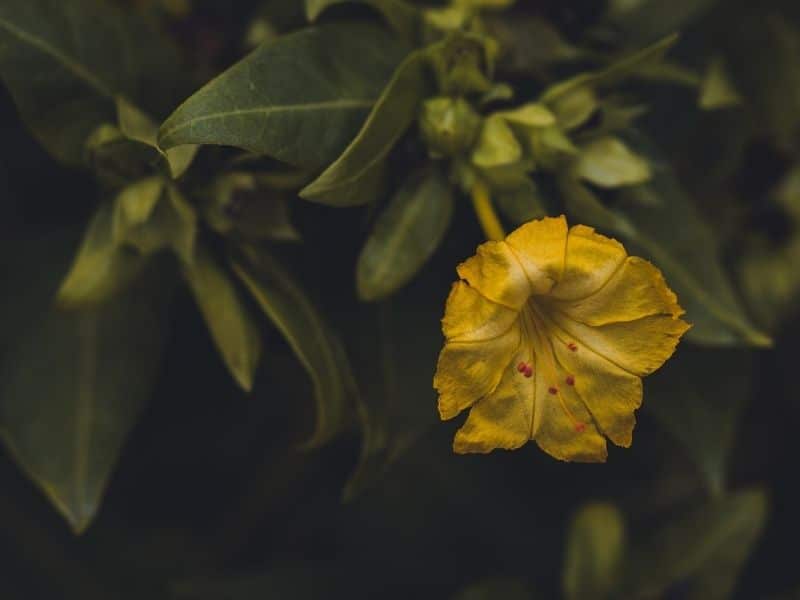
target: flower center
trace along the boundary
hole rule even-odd
[[[537,372],[544,380],[548,394],[556,397],[560,405],[577,432],[585,431],[586,424],[576,417],[568,407],[565,401],[559,386],[563,384],[574,388],[576,379],[574,374],[566,372],[556,357],[553,345],[555,343],[564,344],[566,348],[572,352],[578,352],[579,346],[573,341],[563,342],[553,334],[548,326],[549,321],[540,307],[531,299],[523,307],[520,313],[520,320],[522,327],[523,342],[528,344],[537,366]],[[525,365],[525,369],[519,370],[524,376],[529,377],[528,369],[532,369],[529,365]]]

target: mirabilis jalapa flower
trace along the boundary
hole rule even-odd
[[[602,462],[607,458],[606,438],[623,447],[631,446],[636,411],[642,403],[642,376],[652,373],[669,358],[689,325],[679,318],[684,312],[657,268],[645,260],[628,255],[621,244],[581,224],[568,228],[564,216],[527,222],[502,240],[483,243],[475,255],[456,268],[461,279],[453,285],[442,322],[446,343],[440,355],[433,385],[439,393],[439,411],[442,419],[449,419],[471,407],[468,418],[456,435],[453,447],[457,453],[488,452],[496,448],[515,449],[532,439],[548,454],[567,461]]]

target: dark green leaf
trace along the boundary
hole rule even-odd
[[[414,39],[417,35],[419,28],[419,13],[414,7],[402,0],[305,0],[306,14],[309,21],[314,21],[329,7],[334,5],[359,3],[367,5],[379,12],[384,19],[399,33],[409,39]]]
[[[357,266],[357,288],[360,297],[365,300],[377,300],[389,295],[409,281],[435,251],[446,232],[452,216],[453,208],[452,189],[439,171],[432,170],[427,172],[414,175],[401,187],[378,218],[373,229],[360,255]]]
[[[92,131],[103,122],[113,122],[115,113],[114,98],[120,95],[128,97],[159,114],[174,100],[174,81],[180,79],[179,62],[174,52],[159,37],[131,16],[122,14],[101,0],[4,0],[0,6],[0,76],[10,91],[24,120],[42,144],[61,161],[71,164],[82,163],[84,143]]]
[[[104,491],[124,441],[148,398],[160,359],[164,323],[160,317],[160,305],[151,297],[138,293],[117,297],[111,304],[80,311],[52,311],[38,319],[16,347],[6,354],[0,372],[0,430],[7,446],[19,464],[44,492],[77,534],[85,530],[97,512]]]
[[[569,528],[563,574],[563,585],[564,595],[567,600],[600,600],[607,598],[616,583],[621,565],[626,549],[626,529],[623,515],[615,505],[602,503],[592,503],[584,506],[573,516]]]
[[[203,315],[220,354],[234,379],[246,392],[251,390],[261,354],[261,340],[258,325],[252,316],[249,307],[243,302],[239,291],[229,273],[223,270],[211,253],[203,246],[198,246],[193,264],[184,266],[184,275]]]
[[[420,102],[433,93],[433,85],[429,70],[429,49],[413,52],[398,68],[358,134],[342,154],[313,182],[301,190],[300,196],[313,201],[336,206],[346,206],[366,203],[372,200],[384,161],[396,143],[416,118]]]
[[[353,398],[350,383],[352,379],[348,362],[340,343],[303,292],[276,260],[264,251],[253,246],[245,246],[243,250],[243,257],[234,261],[233,268],[268,317],[284,337],[312,379],[317,411],[316,429],[306,445],[310,447],[316,447],[328,441],[350,423]]]
[[[768,506],[765,491],[756,489],[729,495],[678,517],[657,530],[643,543],[635,547],[625,568],[625,579],[620,597],[661,598],[669,586],[682,582],[686,591],[682,596],[688,600],[723,600],[731,597],[739,572],[749,556],[766,522]]]
[[[694,461],[711,494],[721,494],[725,488],[728,458],[735,439],[739,419],[753,389],[753,352],[744,350],[702,349],[685,346],[652,377],[645,380],[646,392],[645,409],[655,415],[658,420],[684,447],[687,455]]]
[[[184,102],[162,125],[158,143],[165,149],[185,144],[211,144],[235,146],[257,153],[266,154],[291,164],[311,168],[320,168],[330,163],[353,137],[394,69],[405,53],[403,46],[379,27],[362,24],[331,24],[294,33],[264,45],[210,82]]]

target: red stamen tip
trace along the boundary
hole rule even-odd
[[[526,366],[523,373],[526,378],[528,378],[532,377],[533,371],[532,367],[530,365],[526,365]]]
[[[552,386],[548,389],[548,392],[553,395],[557,394],[558,393],[558,389],[556,387]]]
[[[565,380],[568,385],[573,386],[574,386],[575,382],[575,379],[573,375],[568,375]]]
[[[576,432],[580,433],[584,432],[586,428],[586,424],[581,422],[577,423],[576,422],[575,428]]]
[[[569,350],[573,352],[577,351],[578,347],[577,346],[574,342],[570,342],[567,346]]]
[[[519,371],[517,372],[524,373],[528,367],[527,366],[525,362],[521,362],[517,365],[517,369]]]

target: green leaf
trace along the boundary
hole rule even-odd
[[[600,187],[611,188],[643,183],[649,180],[651,176],[650,166],[646,160],[634,153],[619,139],[611,137],[604,137],[592,141],[581,147],[579,155],[573,166],[575,175]]]
[[[78,307],[89,306],[107,301],[124,289],[139,275],[145,263],[143,257],[132,248],[121,248],[115,240],[114,231],[114,209],[111,203],[103,203],[92,218],[70,269],[57,292],[56,301],[61,307]]]
[[[641,68],[660,61],[668,50],[674,45],[678,38],[677,33],[666,37],[659,41],[636,52],[623,57],[602,70],[583,73],[549,87],[542,94],[539,101],[549,105],[554,105],[559,101],[583,87],[588,86],[594,88],[610,86],[634,74]]]
[[[170,247],[184,264],[189,264],[193,261],[195,240],[197,235],[197,218],[193,208],[175,186],[167,184],[161,177],[152,177],[133,184],[122,190],[114,201],[113,235],[115,244],[131,246],[145,256],[165,248]]]
[[[702,220],[691,200],[668,169],[658,168],[650,184],[620,189],[621,201],[614,209],[608,207],[576,180],[560,180],[560,186],[567,210],[575,220],[598,228],[603,232],[622,236],[630,253],[645,256],[662,270],[669,285],[676,292],[680,304],[686,311],[686,320],[693,324],[686,336],[696,343],[719,346],[739,345],[770,346],[771,340],[751,323],[736,297],[728,276],[722,266],[718,245],[712,230]]]
[[[539,189],[531,178],[526,177],[520,185],[509,189],[493,189],[491,194],[493,200],[500,210],[505,218],[509,220],[515,227],[532,220],[547,216],[547,205]]]
[[[158,115],[174,101],[175,82],[181,79],[179,61],[173,50],[157,35],[132,16],[124,14],[99,0],[4,0],[0,6],[0,77],[8,88],[25,122],[45,148],[59,160],[75,166],[83,161],[84,141],[101,123],[114,121],[116,96],[123,95],[141,103]]]
[[[418,10],[403,0],[305,0],[306,15],[309,21],[314,21],[330,6],[356,3],[368,5],[379,13],[394,30],[411,40],[417,37],[420,25],[420,18]]]
[[[243,172],[229,172],[221,175],[214,180],[203,208],[206,223],[214,230],[224,235],[237,234],[247,239],[255,240],[262,239],[279,242],[292,242],[300,240],[300,235],[291,222],[288,201],[285,193],[274,189],[275,181],[271,174],[262,174]]]
[[[520,578],[504,577],[495,577],[486,579],[469,585],[453,596],[453,600],[532,600],[534,596],[529,584],[525,580]]]
[[[623,515],[615,505],[604,503],[591,503],[584,506],[573,516],[569,527],[563,573],[563,585],[564,595],[567,600],[601,600],[608,597],[617,580],[626,549],[626,529]]]
[[[761,488],[736,493],[706,504],[680,516],[658,529],[644,542],[634,547],[624,571],[626,578],[622,586],[622,597],[661,598],[669,586],[682,582],[686,590],[682,597],[688,600],[723,600],[731,597],[739,572],[752,551],[765,525],[768,509],[767,496]]]
[[[410,176],[394,196],[379,217],[359,257],[357,267],[357,287],[360,298],[369,301],[381,299],[391,294],[410,280],[436,250],[447,231],[453,212],[453,198],[450,186],[441,173],[434,170]]]
[[[433,94],[433,85],[429,70],[429,49],[422,49],[410,54],[398,68],[378,100],[360,131],[343,153],[314,181],[301,190],[300,196],[306,199],[335,206],[351,206],[371,201],[376,190],[376,181],[380,176],[384,161],[396,143],[416,118],[419,106],[423,99]]]
[[[511,128],[506,119],[499,115],[492,115],[485,120],[472,154],[471,160],[474,165],[483,169],[490,169],[515,164],[522,158],[522,147]]]
[[[312,380],[317,411],[316,429],[305,445],[309,447],[316,447],[326,442],[350,424],[352,403],[352,398],[350,367],[340,343],[303,292],[276,260],[265,251],[254,246],[242,246],[242,258],[234,258],[233,269],[268,317],[284,337]]]
[[[395,68],[405,54],[403,46],[379,27],[363,24],[332,24],[299,31],[261,46],[192,95],[161,126],[158,143],[164,150],[185,144],[205,144],[228,145],[271,156],[291,164],[313,169],[321,168],[334,160],[355,134]]]
[[[261,354],[261,340],[258,324],[250,313],[250,309],[243,301],[240,293],[230,275],[218,263],[209,250],[202,246],[198,246],[194,264],[184,266],[183,273],[204,318],[220,354],[234,379],[246,391],[251,391]]]
[[[736,106],[742,104],[742,99],[729,78],[724,59],[720,54],[713,57],[709,64],[701,85],[698,102],[700,107],[706,110],[711,110]]]
[[[656,417],[660,424],[680,442],[702,476],[707,488],[711,494],[720,495],[725,489],[728,459],[735,440],[740,417],[753,391],[753,372],[754,356],[752,351],[736,349],[704,349],[688,346],[683,348],[655,374],[645,380],[645,409]]]
[[[142,293],[131,293],[118,297],[111,303],[91,309],[76,311],[51,311],[36,321],[17,346],[7,353],[0,368],[0,433],[14,458],[66,519],[77,534],[83,532],[94,517],[124,441],[149,397],[160,360],[164,323],[160,317],[161,303]]]

